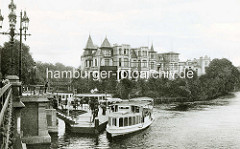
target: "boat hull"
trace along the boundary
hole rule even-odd
[[[109,135],[112,137],[122,136],[125,135],[130,134],[135,132],[140,131],[147,128],[148,127],[152,124],[153,120],[152,118],[152,120],[148,119],[150,120],[144,123],[141,123],[136,125],[124,127],[109,127],[108,124],[106,130],[108,134]]]

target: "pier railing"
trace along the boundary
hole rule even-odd
[[[12,148],[13,142],[12,137],[13,139],[13,129],[12,112],[13,110],[12,105],[13,101],[12,100],[12,90],[10,82],[9,84],[5,85],[4,87],[0,89],[0,122],[0,147],[1,149],[5,149]]]
[[[51,87],[46,88],[46,91],[44,85],[24,85],[23,88],[23,95],[29,96],[32,95],[43,95],[48,93],[52,93],[53,92],[53,88]]]

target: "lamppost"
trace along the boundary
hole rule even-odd
[[[26,14],[26,11],[24,11],[24,15],[22,17],[22,10],[20,13],[20,33],[17,33],[15,32],[16,28],[15,28],[17,21],[17,15],[15,14],[16,6],[13,1],[14,0],[11,0],[11,2],[8,7],[9,7],[10,11],[10,14],[8,15],[9,21],[9,25],[10,31],[8,32],[0,32],[0,34],[6,35],[10,35],[10,42],[13,48],[14,39],[15,35],[19,35],[20,36],[19,53],[19,79],[21,82],[22,76],[21,78],[22,62],[22,35],[24,35],[25,37],[24,39],[26,40],[26,37],[31,35],[26,33],[26,32],[28,29],[29,19]],[[12,66],[11,74],[13,74],[13,65],[14,67],[13,58],[13,49],[11,49],[11,68]],[[3,17],[0,11],[0,28],[2,28],[2,23],[4,18]],[[24,33],[21,32],[24,30]]]

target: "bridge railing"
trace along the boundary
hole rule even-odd
[[[53,88],[49,87],[45,88],[44,85],[24,85],[23,88],[23,95],[27,96],[30,95],[43,95],[48,93],[52,93],[53,92]]]
[[[12,112],[13,111],[12,104],[13,103],[12,98],[12,90],[10,82],[9,84],[7,84],[2,88],[0,90],[0,127],[0,147],[1,149],[5,149],[12,148],[13,142],[12,137],[13,137]]]

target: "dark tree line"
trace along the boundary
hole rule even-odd
[[[222,59],[214,59],[206,69],[206,74],[198,77],[195,72],[193,78],[179,78],[172,80],[165,78],[151,78],[147,80],[141,79],[136,80],[123,79],[119,82],[112,80],[94,81],[91,79],[84,79],[80,78],[73,81],[74,85],[73,86],[77,89],[79,93],[89,93],[91,89],[97,88],[99,92],[103,93],[105,92],[114,94],[114,96],[124,99],[141,96],[146,96],[154,98],[165,97],[180,97],[185,98],[191,101],[200,100],[207,100],[215,98],[229,93],[240,88],[240,73],[238,69],[232,65],[230,61],[224,58]]]

